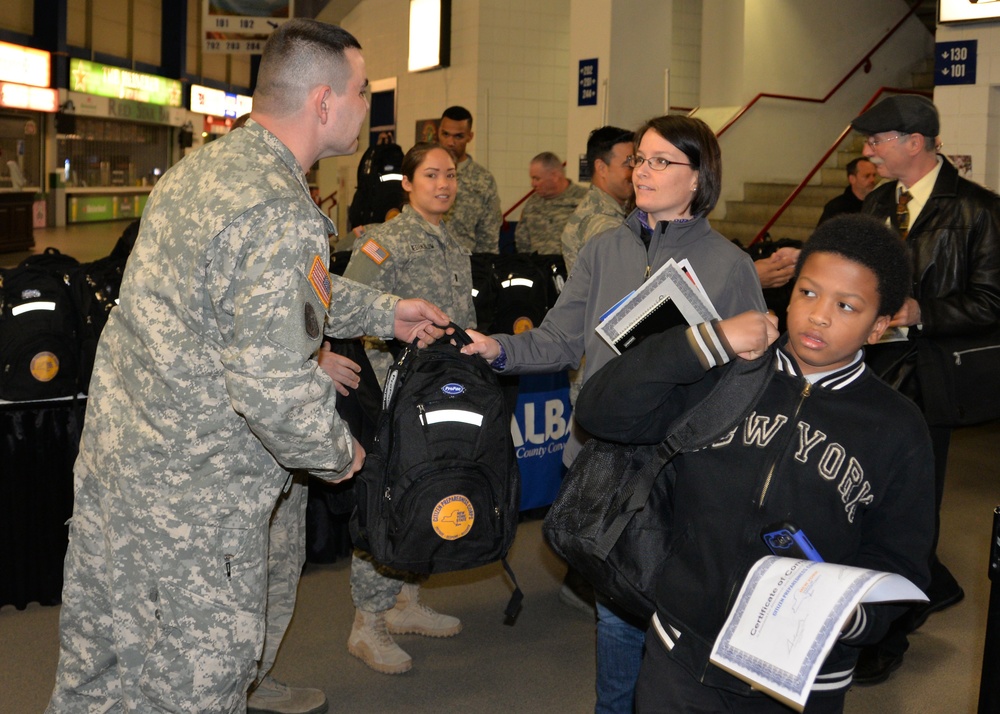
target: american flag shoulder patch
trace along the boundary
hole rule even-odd
[[[389,257],[389,252],[371,238],[362,246],[361,251],[377,264],[380,265]]]
[[[314,259],[308,274],[309,280],[318,296],[325,308],[329,309],[332,297],[332,285],[329,273],[320,256],[318,254]]]

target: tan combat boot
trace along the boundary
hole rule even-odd
[[[323,714],[329,710],[326,696],[320,689],[291,687],[268,674],[249,694],[247,704],[247,714]]]
[[[386,612],[372,613],[357,609],[355,618],[348,642],[348,651],[375,671],[387,674],[399,674],[410,670],[412,666],[412,658],[394,642],[386,628]]]
[[[450,637],[458,634],[462,628],[461,621],[457,618],[439,613],[419,601],[419,584],[405,583],[397,599],[396,605],[386,613],[385,620],[389,632],[393,634],[416,634],[434,637]]]

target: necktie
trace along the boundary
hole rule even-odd
[[[896,210],[897,224],[901,239],[905,240],[907,236],[909,227],[909,214],[907,205],[913,196],[907,191],[903,191],[899,196]]]

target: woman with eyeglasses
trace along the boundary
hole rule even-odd
[[[583,382],[617,354],[595,331],[604,313],[640,285],[669,260],[687,260],[722,320],[749,310],[767,311],[756,270],[748,255],[710,227],[707,216],[717,202],[721,186],[721,152],[714,134],[702,120],[680,116],[662,116],[647,121],[635,134],[635,151],[628,161],[632,165],[636,207],[621,226],[598,235],[584,245],[557,302],[539,327],[517,335],[485,336],[470,330],[475,342],[462,351],[483,355],[499,373],[509,374],[551,372],[577,366],[584,353],[587,357]],[[647,624],[614,607],[598,594],[597,679],[597,712],[631,711]],[[564,451],[564,463],[571,464],[587,436],[574,429]]]

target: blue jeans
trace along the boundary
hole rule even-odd
[[[599,599],[597,603],[597,682],[596,686],[597,700],[595,714],[632,714],[634,707],[635,689],[642,659],[645,631],[623,619]]]

